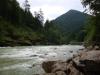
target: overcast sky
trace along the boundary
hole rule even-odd
[[[67,12],[68,10],[73,9],[81,11],[83,11],[83,7],[80,1],[81,0],[29,0],[29,4],[31,5],[31,9],[30,9],[33,15],[34,13],[34,11],[39,11],[39,9],[43,9],[42,10],[44,14],[45,19],[49,19],[50,20],[54,19],[59,16]],[[20,3],[20,4],[22,7],[25,0],[16,0]]]

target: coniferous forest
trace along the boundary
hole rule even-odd
[[[30,11],[28,9],[28,12],[25,8],[25,10],[20,7],[18,2],[15,0],[2,0],[0,3],[0,45],[3,46],[7,46],[11,45],[9,46],[18,45],[27,45],[38,44],[42,44],[43,42],[42,40],[44,39],[43,30],[42,21],[39,20],[39,15],[41,14],[38,14],[34,17]]]

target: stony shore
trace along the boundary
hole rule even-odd
[[[46,73],[42,75],[100,75],[100,50],[89,50],[91,51],[86,51],[82,52],[75,56],[72,56],[74,57],[66,61],[46,61],[42,63],[42,67]]]

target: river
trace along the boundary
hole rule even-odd
[[[76,54],[81,51],[79,50],[85,47],[77,45],[61,45],[59,46],[27,46],[11,47],[0,47],[0,75],[34,75],[44,73],[43,69],[41,68],[41,64],[43,61],[54,60],[61,60],[65,61],[73,56],[73,54]]]

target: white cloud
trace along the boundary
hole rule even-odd
[[[32,13],[34,13],[34,11],[39,11],[40,8],[41,8],[44,14],[44,16],[47,20],[48,18],[53,19],[57,16],[62,14],[62,13],[66,12],[63,7],[59,6],[52,6],[44,5],[40,7],[39,8],[39,6],[31,8]]]
[[[83,8],[81,3],[80,0],[29,0],[29,2],[31,6],[31,11],[34,15],[34,11],[39,11],[40,7],[44,13],[45,18],[48,19],[46,18],[50,19],[53,19],[61,15],[62,14],[67,12],[68,10],[73,9],[83,11]],[[25,0],[18,0],[22,6],[22,4],[23,4]]]

